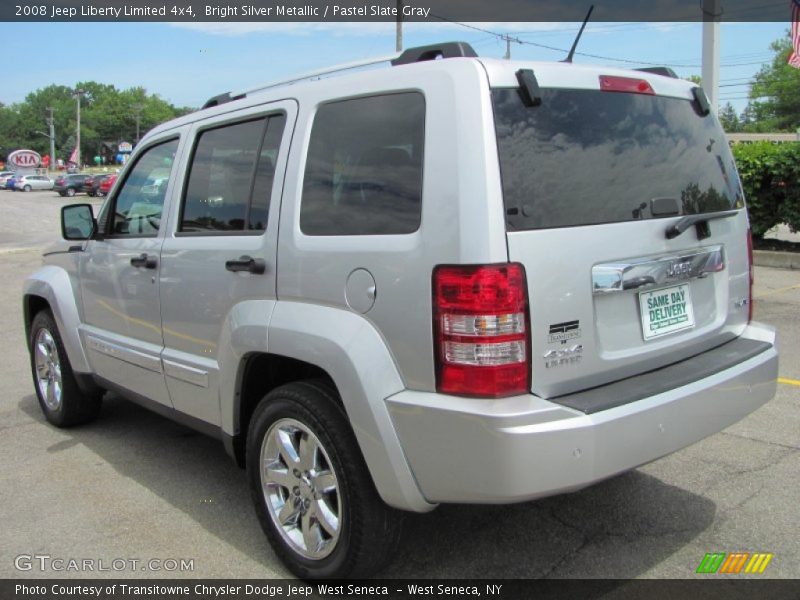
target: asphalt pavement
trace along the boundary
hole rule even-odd
[[[58,235],[58,208],[69,201],[50,192],[25,194],[0,191],[0,337],[3,341],[0,381],[0,578],[81,577],[264,578],[289,576],[266,543],[252,508],[244,473],[234,466],[219,443],[118,398],[108,395],[100,418],[91,425],[63,431],[48,425],[41,414],[33,390],[22,325],[21,288],[25,276],[41,265],[41,244]],[[508,577],[692,578],[706,552],[767,552],[775,555],[761,577],[800,578],[800,503],[797,496],[800,467],[800,272],[756,267],[755,319],[775,325],[779,333],[782,377],[776,398],[742,422],[683,451],[579,492],[512,506],[443,506],[426,515],[409,515],[397,560],[383,575],[391,577],[503,578]],[[91,561],[95,571],[55,570],[55,559]]]

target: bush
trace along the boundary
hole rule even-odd
[[[770,229],[780,223],[787,223],[793,232],[800,230],[800,143],[785,143],[760,142],[749,144],[734,144],[732,148],[742,182],[748,207],[753,237],[760,238]]]

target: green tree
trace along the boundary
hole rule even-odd
[[[33,149],[43,154],[49,153],[49,138],[39,132],[49,133],[46,120],[49,114],[48,108],[53,108],[57,157],[67,159],[73,151],[76,138],[77,106],[74,90],[79,89],[84,92],[81,102],[81,157],[86,162],[99,153],[103,143],[134,142],[136,133],[136,111],[140,112],[140,137],[156,125],[191,111],[186,108],[177,108],[157,95],[147,93],[145,89],[140,87],[120,91],[112,85],[90,81],[79,82],[73,87],[51,85],[28,94],[23,102],[7,106],[0,105],[0,155],[5,155],[13,149],[24,147]]]
[[[789,65],[787,61],[792,49],[791,39],[787,36],[772,43],[771,48],[774,54],[770,63],[764,65],[756,75],[750,90],[749,117],[747,127],[748,131],[795,131],[800,125],[800,70]]]
[[[725,132],[730,133],[735,133],[741,131],[742,125],[734,107],[729,101],[719,110],[719,119]]]

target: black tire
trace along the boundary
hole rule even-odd
[[[58,194],[62,197],[66,196],[66,193],[64,192],[58,192]]]
[[[73,372],[52,314],[49,310],[43,310],[36,314],[31,325],[30,350],[31,371],[38,400],[45,417],[53,425],[64,428],[89,422],[98,416],[102,402],[102,390],[94,390],[86,393],[81,390]],[[57,358],[60,369],[61,389],[60,398],[56,401],[54,396],[49,395],[46,390],[46,385],[41,383],[37,367],[37,359],[47,354],[37,348],[38,343],[49,349],[52,356]],[[46,370],[53,369],[52,363]]]
[[[67,188],[65,194],[66,192],[66,196],[70,197],[74,197],[76,192],[74,188]]]
[[[32,189],[30,185],[25,185],[23,189],[26,192],[30,192]]]
[[[335,391],[321,381],[304,381],[284,385],[270,392],[258,405],[251,419],[247,437],[246,462],[251,494],[260,523],[275,552],[292,572],[302,579],[353,578],[366,577],[378,571],[388,564],[396,550],[402,526],[402,513],[386,505],[377,493],[349,423]],[[315,435],[322,449],[318,456],[335,475],[335,497],[339,503],[338,537],[327,555],[321,558],[308,558],[290,544],[271,515],[262,478],[262,446],[273,425],[284,424],[290,421],[300,423]],[[293,499],[287,487],[277,486],[286,491],[286,505]],[[324,534],[318,518],[315,523],[320,536]],[[300,523],[303,516],[297,516],[294,523]],[[286,462],[286,475],[291,470]]]

